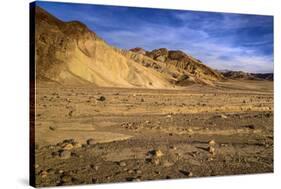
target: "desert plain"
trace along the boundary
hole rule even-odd
[[[36,153],[36,186],[48,186],[78,184],[122,182],[209,176],[244,174],[273,172],[273,81],[235,81],[219,82],[216,87],[194,85],[180,89],[169,90],[120,88],[108,88],[84,86],[69,87],[50,83],[37,86],[36,101]]]

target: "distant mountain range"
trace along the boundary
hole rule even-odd
[[[132,87],[155,88],[172,88],[197,83],[209,85],[214,85],[215,82],[224,80],[225,78],[238,79],[242,73],[217,71],[207,66],[195,58],[181,51],[163,48],[147,51],[141,48],[136,48],[129,50],[125,50],[114,47],[108,44],[95,33],[82,23],[77,21],[63,22],[41,8],[37,6],[35,12],[35,51],[36,77],[38,82],[47,81],[57,82],[61,84],[90,84],[102,87]],[[271,80],[270,75],[266,76],[262,74],[250,75],[247,79],[256,78]],[[271,77],[273,80],[273,73]]]
[[[274,75],[273,73],[249,73],[241,71],[237,71],[223,70],[216,70],[219,72],[226,78],[228,79],[232,79],[249,80],[266,80],[273,81]]]

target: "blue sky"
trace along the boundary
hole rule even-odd
[[[269,72],[273,72],[273,17],[269,16],[238,14],[172,10],[160,9],[107,6],[83,4],[45,2],[41,1],[36,4],[43,8],[63,21],[68,21],[77,20],[82,22],[106,41],[110,44],[120,48],[127,49],[137,47],[141,47],[147,50],[151,50],[164,47],[170,49],[177,50],[181,50],[195,57],[213,68],[217,69],[240,70],[250,72],[258,72],[262,73]]]

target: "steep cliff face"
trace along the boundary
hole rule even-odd
[[[111,46],[99,37],[82,23],[76,21],[64,22],[58,19],[39,7],[36,7],[35,22],[35,46],[36,76],[38,81],[54,81],[63,84],[90,84],[103,87],[132,87],[155,88],[172,88],[176,86],[182,86],[194,83],[199,83],[212,85],[214,81],[220,80],[223,77],[218,73],[192,57],[180,51],[170,51],[164,48],[154,50],[150,52],[140,48],[136,48],[129,51],[116,48]]]

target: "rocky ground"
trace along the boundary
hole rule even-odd
[[[64,86],[46,83],[37,85],[36,101],[35,148],[35,161],[36,186],[49,186],[96,183],[101,183],[183,178],[224,175],[244,174],[273,172],[273,82],[267,81],[231,81],[218,83],[215,87],[193,85],[180,90],[121,89],[115,88],[98,88],[90,86]]]

